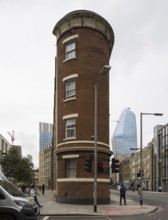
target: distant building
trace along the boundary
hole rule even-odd
[[[160,186],[163,192],[168,192],[168,123],[164,125],[158,125],[154,127],[154,135],[153,158],[152,156],[153,162],[153,181],[152,179],[153,184],[152,187],[153,191],[158,191]]]
[[[124,183],[124,185],[128,188],[134,189],[138,189],[140,186],[140,180],[141,182],[140,173],[141,168],[140,165],[140,151],[137,152],[137,153],[130,155],[132,156],[127,157],[120,162],[120,174],[119,172],[120,178],[120,182]],[[142,155],[143,160],[142,163],[142,173],[143,177],[142,182],[142,188],[145,190],[152,190],[152,185],[153,183],[152,178],[153,174],[152,167],[154,166],[152,158],[153,144],[154,143],[150,142],[147,147],[143,148]]]
[[[39,183],[40,185],[45,184],[47,190],[48,189],[52,189],[52,179],[51,181],[52,175],[52,162],[53,164],[52,157],[52,147],[51,145],[47,145],[41,152],[40,150],[39,159],[39,168],[40,166],[39,173]]]
[[[11,147],[11,145],[0,133],[0,149],[1,155],[3,153],[7,153]]]
[[[116,158],[119,155],[126,155],[134,153],[135,151],[130,150],[130,148],[137,148],[137,136],[136,119],[135,114],[128,108],[127,108],[123,110],[118,123],[115,130],[113,134],[112,141],[113,153]]]
[[[37,186],[39,186],[39,169],[33,169],[34,176],[33,183]]]
[[[53,124],[46,123],[42,122],[40,122],[39,125],[39,145],[40,151],[44,149],[47,145],[52,144],[53,132]]]
[[[11,147],[11,145],[0,133],[0,163],[2,161],[7,154],[7,153]],[[1,163],[0,164],[0,171],[4,171],[3,170]]]

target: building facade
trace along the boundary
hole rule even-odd
[[[39,183],[40,185],[45,184],[47,190],[48,189],[52,189],[52,162],[53,164],[52,157],[52,145],[48,145],[40,151],[39,158],[39,168],[40,166],[39,173]]]
[[[160,186],[163,192],[168,192],[168,124],[163,125],[165,126],[159,125],[154,128],[154,145],[153,156],[155,164],[153,168],[153,180],[154,184],[153,186],[153,190],[158,191]]]
[[[138,153],[133,153],[132,155],[128,157],[123,159],[120,163],[120,169],[119,176],[120,182],[124,183],[127,188],[136,189],[138,189],[140,186],[140,169],[141,171],[140,162],[140,151],[136,152]],[[142,181],[142,186],[143,190],[152,190],[152,186],[153,184],[152,180],[153,172],[152,170],[153,166],[152,154],[153,150],[153,142],[150,142],[147,147],[143,148],[142,155],[142,172],[143,176]]]
[[[131,169],[130,162],[130,158],[125,157],[122,161],[121,159],[119,170],[120,168],[119,177],[120,183],[123,183],[127,189],[129,188],[130,184],[130,177],[131,179],[130,174],[131,173],[130,170]]]
[[[51,124],[43,122],[39,122],[39,147],[40,151],[44,149],[47,145],[52,144],[53,132],[53,124]]]
[[[168,124],[164,124],[166,125],[158,125],[154,127],[154,135],[153,139],[148,145],[148,146],[142,149],[142,171],[143,175],[142,182],[142,186],[144,190],[156,191],[160,191],[161,190],[164,192],[168,192],[168,155],[167,151],[168,147]],[[138,151],[138,152],[131,155],[128,159],[130,162],[130,185],[132,189],[134,187],[136,190],[140,185],[140,151]],[[124,170],[121,168],[126,166],[125,161],[126,160],[122,160],[121,162],[120,177],[120,181],[124,181],[128,179],[129,178],[125,178],[126,174]]]
[[[96,84],[100,73],[104,65],[108,65],[110,58],[114,42],[114,33],[109,23],[101,16],[93,12],[85,10],[77,10],[66,15],[58,22],[54,28],[53,33],[57,38],[57,49],[55,73],[54,108],[54,154],[56,163],[54,169],[56,192],[56,197],[58,202],[81,203],[93,203],[94,177],[93,165],[94,163],[94,142],[93,138],[94,132],[94,100],[95,84]],[[98,138],[97,142],[98,160],[105,168],[109,169],[109,161],[112,153],[109,147],[109,75],[102,77],[98,87],[98,114],[97,118],[98,128]],[[98,203],[109,203],[110,199],[109,190],[109,172],[105,173],[98,173],[98,184],[97,191]],[[87,158],[91,158],[91,173],[85,170],[85,163]]]
[[[11,145],[0,133],[0,172],[1,170],[3,173],[3,168],[1,162],[2,161],[4,160],[6,155],[7,155],[8,152],[11,147]]]

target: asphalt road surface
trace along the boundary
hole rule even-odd
[[[112,218],[99,216],[52,216],[48,217],[43,217],[39,220],[112,220]]]

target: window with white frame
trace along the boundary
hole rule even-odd
[[[66,160],[67,164],[66,162],[67,168],[67,177],[69,178],[76,177],[76,159],[68,159]]]
[[[76,57],[76,42],[74,41],[69,41],[71,42],[67,42],[65,45],[65,59],[68,60],[66,59],[71,59]]]
[[[75,79],[68,79],[70,80],[66,80],[65,84],[65,88],[66,92],[65,94],[66,98],[70,98],[69,97],[75,96],[75,90],[76,86],[75,83]]]
[[[66,119],[65,122],[65,138],[72,138],[76,136],[76,119],[74,118],[69,118],[71,119]]]

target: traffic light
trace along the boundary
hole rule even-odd
[[[112,173],[119,173],[119,160],[114,158],[112,158]]]
[[[97,172],[99,172],[99,173],[103,172],[103,163],[102,162],[98,162],[97,167]]]
[[[84,168],[87,172],[91,172],[92,170],[92,158],[85,158],[84,161],[85,159]]]
[[[137,177],[141,177],[141,170],[139,170],[138,174],[137,172]],[[142,170],[142,176],[144,176],[144,170]]]

